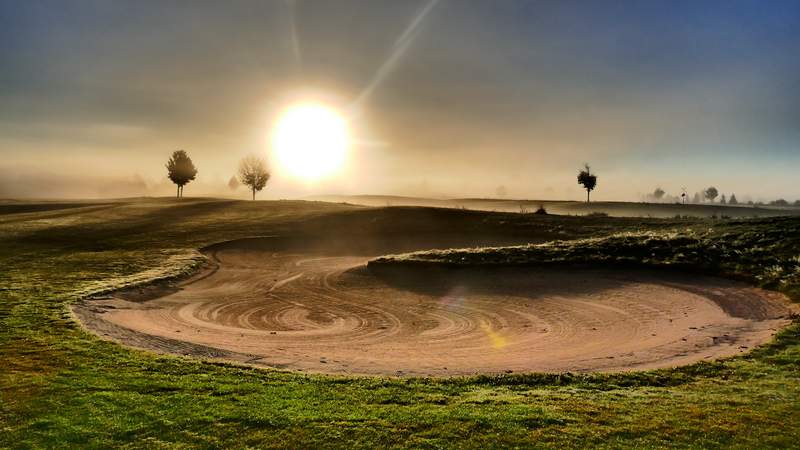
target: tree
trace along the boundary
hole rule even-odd
[[[723,194],[722,194],[720,202],[722,204],[727,204],[726,196]]]
[[[244,158],[240,163],[238,178],[241,183],[251,188],[253,201],[255,199],[255,194],[265,187],[270,177],[270,175],[263,160],[253,155]]]
[[[184,150],[176,150],[171,156],[166,165],[168,172],[168,176],[171,181],[177,185],[177,197],[179,198],[183,196],[183,188],[186,184],[195,179],[197,171],[191,159]]]
[[[653,193],[653,197],[658,201],[659,201],[663,198],[666,193],[661,187],[657,187],[654,191]]]
[[[718,189],[712,186],[707,189],[703,192],[704,197],[713,203],[715,199],[719,194]]]
[[[739,203],[735,195],[735,193],[732,193],[730,198],[728,202],[728,204],[733,205],[738,205]]]
[[[591,202],[590,201],[590,192],[596,187],[597,181],[597,176],[591,173],[590,166],[587,164],[584,165],[584,170],[581,170],[577,178],[579,184],[585,188],[587,192],[587,203]]]
[[[702,198],[700,193],[696,191],[692,199],[692,203],[695,204],[699,204],[702,202]]]
[[[236,176],[231,176],[228,183],[228,187],[233,191],[237,190],[240,184]]]

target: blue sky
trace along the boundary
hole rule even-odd
[[[309,186],[276,174],[268,195],[280,197],[322,192],[468,196],[490,196],[502,184],[513,197],[582,198],[573,173],[588,160],[601,176],[595,198],[630,200],[661,185],[670,193],[686,185],[692,192],[713,184],[738,196],[800,198],[795,182],[800,153],[800,1],[488,1],[442,0],[423,18],[404,54],[390,65],[351,126],[358,139],[345,174]],[[250,2],[152,1],[0,1],[0,197],[162,193],[168,193],[161,167],[170,151],[184,147],[201,168],[195,191],[222,194],[239,158],[249,153],[268,154],[268,133],[276,112],[295,98],[313,98],[346,108],[370,83],[396,48],[396,41],[428,1],[272,1]]]

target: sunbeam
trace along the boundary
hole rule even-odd
[[[440,0],[430,0],[419,12],[412,20],[408,26],[396,41],[392,48],[392,52],[379,68],[371,80],[355,99],[351,107],[351,116],[358,116],[364,103],[391,71],[399,60],[405,53],[418,34],[420,25],[433,9],[438,4]]]
[[[290,20],[290,38],[295,61],[298,67],[302,66],[302,55],[297,24],[297,0],[286,0],[289,8]]]

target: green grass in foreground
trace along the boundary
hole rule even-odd
[[[211,200],[149,200],[0,217],[0,447],[349,447],[623,446],[738,447],[796,446],[800,438],[800,325],[791,326],[773,342],[744,357],[676,369],[613,375],[517,375],[444,380],[415,379],[343,378],[289,374],[129,350],[86,333],[69,316],[67,304],[107,286],[141,282],[145,277],[175,275],[195,263],[195,248],[215,242],[249,236],[293,233],[366,235],[389,238],[405,233],[507,234],[536,241],[573,239],[537,249],[551,261],[589,260],[606,252],[608,262],[675,263],[745,277],[797,297],[798,219],[768,219],[749,221],[719,221],[541,217],[413,208],[363,209],[343,205],[297,202],[238,202]]]

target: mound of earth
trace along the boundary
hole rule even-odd
[[[372,274],[364,266],[372,256],[333,254],[311,249],[262,246],[221,245],[208,252],[216,267],[150,300],[131,293],[120,293],[108,299],[87,301],[74,307],[75,313],[86,326],[97,333],[127,345],[156,351],[226,359],[283,369],[334,374],[441,376],[518,372],[615,371],[667,367],[738,354],[766,341],[781,327],[789,324],[793,307],[784,296],[725,279],[668,272],[524,268],[470,269]]]

